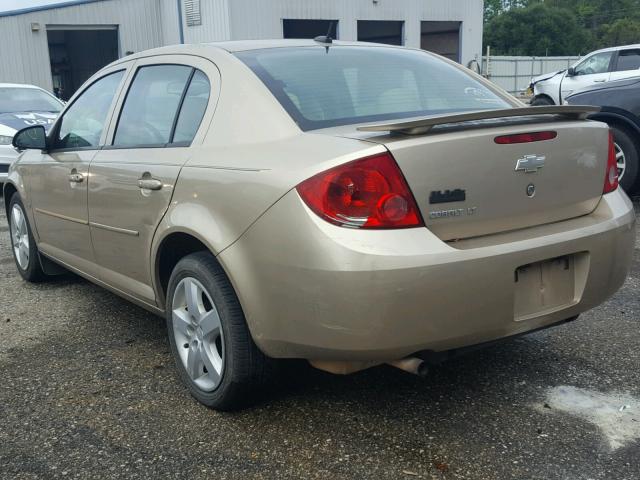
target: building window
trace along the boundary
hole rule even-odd
[[[421,24],[421,48],[441,55],[458,62],[460,61],[460,34],[462,22],[454,21],[423,21]]]
[[[358,41],[380,43],[394,45],[403,45],[404,41],[403,37],[404,21],[384,21],[358,20],[357,24],[358,34]]]
[[[321,20],[299,19],[283,19],[283,38],[288,39],[294,38],[303,39],[311,39],[319,36],[328,35],[335,39],[338,39],[338,20]]]
[[[184,0],[184,4],[186,23],[187,26],[198,26],[202,24],[200,3],[200,0]]]

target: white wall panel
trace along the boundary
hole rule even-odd
[[[235,0],[201,0],[201,6],[202,24],[198,26],[186,26],[186,18],[183,13],[183,27],[185,43],[198,43],[227,40],[230,40],[229,19],[229,1],[233,2]]]
[[[464,64],[481,55],[482,35],[483,0],[275,0],[201,0],[202,25],[186,27],[184,12],[182,16],[184,43],[211,42],[221,40],[282,38],[282,19],[339,19],[339,39],[357,40],[357,20],[404,20],[404,45],[416,48],[420,47],[420,21],[461,21],[461,60]],[[118,25],[121,56],[128,51],[137,51],[180,42],[178,6],[184,9],[184,2],[176,0],[103,0],[88,3],[31,12],[13,16],[0,17],[0,81],[33,83],[49,90],[52,88],[46,30],[46,25]],[[40,32],[31,32],[31,22],[40,24]]]
[[[46,29],[47,25],[66,25],[70,26],[93,25],[117,25],[119,30],[120,56],[129,51],[135,52],[164,45],[163,26],[161,4],[158,0],[105,0],[103,1],[37,11],[14,16],[0,17],[0,41],[3,46],[0,50],[0,82],[32,83],[51,91],[52,87]],[[41,26],[38,32],[31,32],[31,23],[37,23]]]
[[[549,57],[505,56],[491,56],[488,60],[485,55],[483,58],[483,73],[492,81],[504,89],[512,93],[520,93],[528,88],[532,78],[544,74],[565,70],[577,62],[581,58],[577,56]]]
[[[231,19],[230,32],[232,39],[282,38],[282,18],[317,19],[339,19],[339,38],[343,40],[357,40],[357,20],[400,20],[405,22],[405,46],[420,48],[420,22],[428,20],[435,21],[462,21],[461,34],[461,59],[464,64],[481,56],[483,20],[483,0],[378,0],[374,4],[373,0],[228,0]]]
[[[163,34],[163,45],[171,45],[180,43],[180,34],[179,23],[178,8],[179,2],[176,0],[160,0],[160,7],[161,27]]]

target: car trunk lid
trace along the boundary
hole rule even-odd
[[[474,237],[550,223],[588,214],[595,209],[602,195],[608,150],[608,131],[600,123],[544,117],[490,120],[493,116],[457,125],[411,125],[407,128],[428,128],[415,135],[385,133],[384,128],[359,127],[327,129],[324,133],[361,139],[384,145],[391,152],[402,171],[414,195],[427,227],[445,241]],[[496,137],[542,131],[555,132],[555,138],[543,141],[508,144],[496,144]]]

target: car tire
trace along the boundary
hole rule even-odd
[[[640,168],[639,161],[639,151],[638,146],[634,141],[631,132],[627,129],[618,125],[610,125],[614,135],[614,141],[617,147],[616,152],[617,156],[621,155],[624,162],[624,172],[620,179],[620,186],[629,194],[634,193],[638,188]],[[621,159],[617,157],[617,162]]]
[[[253,401],[262,387],[267,384],[272,374],[274,361],[263,354],[254,343],[246,323],[242,309],[234,290],[225,273],[216,260],[209,252],[198,252],[187,256],[180,260],[174,269],[169,282],[166,306],[167,329],[171,347],[181,379],[195,399],[210,408],[225,411],[238,409]]]
[[[47,277],[43,270],[40,262],[39,253],[29,222],[24,206],[18,194],[16,192],[11,198],[9,205],[8,217],[9,229],[12,251],[17,270],[23,279],[29,282],[37,283],[44,281]]]
[[[555,105],[553,101],[547,97],[535,97],[530,103],[531,106],[550,106]]]

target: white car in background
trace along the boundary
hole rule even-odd
[[[64,106],[63,102],[48,92],[38,87],[32,85],[0,83],[0,184],[4,183],[8,173],[9,166],[19,155],[12,145],[13,136],[21,129],[28,126],[41,125],[48,131]]]
[[[584,57],[569,69],[539,76],[532,79],[530,89],[534,94],[531,104],[535,106],[552,105],[561,105],[566,97],[578,91],[588,87],[611,81],[636,77],[640,77],[640,44],[609,48],[593,52]]]

